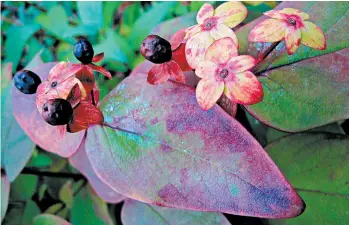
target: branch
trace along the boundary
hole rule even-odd
[[[40,176],[54,177],[61,178],[70,178],[75,180],[79,180],[81,179],[86,180],[86,179],[82,174],[63,172],[58,172],[42,171],[30,167],[26,167],[22,170],[21,174],[28,174]]]

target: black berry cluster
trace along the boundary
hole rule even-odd
[[[159,64],[167,62],[171,60],[172,56],[171,44],[166,40],[156,35],[148,35],[143,41],[140,47],[140,51],[143,56],[148,60],[156,64]]]

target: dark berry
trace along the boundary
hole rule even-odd
[[[41,83],[41,80],[39,76],[33,72],[28,70],[23,70],[16,73],[13,79],[15,87],[20,91],[25,94],[35,94],[38,87]]]
[[[92,46],[90,42],[86,40],[82,40],[82,39],[75,44],[74,49],[74,54],[77,59],[83,64],[88,64],[92,62],[92,59],[94,55],[94,51]]]
[[[63,125],[68,124],[68,123],[72,118],[73,113],[73,109],[71,105],[67,100],[61,99],[50,99],[44,104],[42,110],[43,108],[42,116],[47,123],[54,126],[59,125]]]
[[[172,52],[170,43],[166,40],[156,35],[148,35],[143,41],[140,47],[140,51],[143,56],[148,60],[154,63],[159,64],[170,61],[172,57]]]

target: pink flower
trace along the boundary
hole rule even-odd
[[[242,3],[238,2],[227,2],[220,5],[215,11],[212,5],[206,3],[202,6],[197,15],[196,19],[199,24],[188,28],[186,31],[188,40],[186,47],[186,56],[188,63],[192,68],[196,68],[200,61],[204,60],[205,54],[208,47],[216,40],[226,37],[230,37],[234,42],[237,47],[238,45],[238,40],[235,34],[231,29],[239,24],[246,18],[247,14],[247,9]]]
[[[254,67],[256,63],[255,59],[251,56],[245,55],[238,56],[238,52],[234,41],[230,38],[223,38],[212,43],[208,48],[204,60],[199,63],[195,72],[201,79],[198,84],[196,90],[196,97],[199,104],[202,109],[207,110],[211,108],[221,96],[224,93],[231,101],[242,104],[254,104],[263,100],[263,89],[261,84],[254,74],[248,70]]]
[[[288,54],[292,54],[296,52],[301,43],[312,48],[322,50],[326,49],[326,40],[324,34],[321,29],[313,23],[305,20],[309,19],[309,15],[296,9],[290,8],[285,8],[281,10],[273,10],[263,13],[273,19],[267,19],[263,21],[254,27],[249,34],[249,41],[254,42],[275,42],[280,40],[285,39]]]

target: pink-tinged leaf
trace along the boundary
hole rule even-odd
[[[205,59],[209,61],[211,61],[218,65],[222,64],[226,64],[231,58],[236,56],[238,55],[237,48],[233,40],[233,39],[227,37],[217,40],[210,45],[206,52]]]
[[[103,114],[102,113],[96,106],[91,103],[87,101],[81,101],[75,109],[74,107],[73,113],[73,117],[71,121],[69,122],[68,127],[68,132],[75,133],[80,131],[85,130],[90,126],[96,124],[102,124],[104,120]]]
[[[302,23],[305,25],[299,29],[301,29],[301,35],[302,39],[301,40],[302,44],[303,44],[312,48],[318,49],[321,50],[325,50],[326,48],[326,39],[324,34],[322,30],[317,26],[313,23],[306,21]]]
[[[219,18],[219,21],[231,28],[235,27],[243,21],[246,17],[248,12],[246,7],[240,2],[236,2],[230,1],[232,2],[226,2],[217,7],[215,11],[215,16]]]
[[[149,84],[155,85],[163,83],[167,81],[170,77],[170,75],[167,69],[167,67],[166,63],[162,63],[164,64],[154,64],[152,68],[149,70],[147,80]]]
[[[167,67],[167,70],[170,75],[170,78],[176,81],[181,83],[185,83],[185,77],[183,73],[183,72],[180,67],[175,61],[172,60],[166,63],[165,63]]]
[[[102,61],[104,57],[104,53],[102,53],[104,52],[100,53],[94,56],[92,60],[93,63],[94,61],[94,63]]]
[[[59,217],[54,215],[48,214],[43,214],[36,216],[33,220],[33,225],[73,225],[62,218]]]
[[[80,71],[75,74],[76,78],[80,80],[83,86],[87,93],[89,93],[93,88],[95,84],[95,78],[92,69],[90,69],[89,65],[81,65],[81,67],[82,67]]]
[[[212,108],[221,96],[223,92],[224,88],[224,82],[222,78],[216,75],[209,78],[200,80],[197,86],[196,91],[196,95],[197,101],[200,106],[203,110],[208,110]]]
[[[44,121],[42,117],[39,113],[36,106],[36,95],[26,95],[18,91],[13,85],[12,90],[13,113],[17,121],[22,128],[26,133],[32,140],[34,142],[41,147],[46,150],[60,155],[64,157],[68,157],[76,151],[80,145],[81,141],[84,136],[85,132],[81,132],[73,134],[67,134],[63,137],[60,137],[59,131],[55,127],[50,125]],[[33,69],[31,70],[38,74],[42,81],[46,80],[49,72],[52,67],[58,63],[47,63]]]
[[[96,192],[100,198],[109,203],[118,203],[124,200],[126,198],[125,197],[114,190],[100,180],[94,171],[88,158],[86,154],[85,143],[85,141],[83,141],[78,150],[69,158],[69,162],[87,178],[89,182],[92,187]]]
[[[237,47],[239,45],[238,40],[236,35],[233,30],[224,24],[220,24],[216,27],[214,28],[210,31],[210,35],[216,40],[220,40],[219,39],[228,37],[232,39]]]
[[[291,55],[296,52],[301,42],[301,33],[300,29],[296,28],[292,26],[290,26],[286,29],[285,36],[285,41],[287,49],[287,53],[290,55]]]
[[[86,141],[86,152],[93,168],[102,181],[118,192],[128,197],[141,201],[158,205],[186,209],[206,211],[217,211],[241,215],[275,218],[292,217],[299,215],[304,209],[303,202],[259,144],[237,121],[229,116],[216,105],[209,111],[202,110],[197,103],[194,89],[186,85],[170,82],[155,86],[148,84],[146,80],[147,74],[135,73],[123,80],[101,103],[100,107],[105,117],[105,122],[108,126],[93,126],[88,129]]]
[[[237,74],[229,75],[225,80],[225,87],[224,92],[227,97],[236,103],[249,105],[258,103],[262,101],[264,96],[263,89],[262,85],[255,75],[249,71],[245,71]]]
[[[89,64],[88,66],[93,70],[98,72],[102,74],[108,78],[110,79],[112,78],[111,73],[102,67],[94,64]]]
[[[209,46],[213,43],[214,39],[210,36],[210,32],[208,31],[204,31],[206,32],[201,32],[193,36],[187,41],[185,51],[187,61],[190,67],[194,69],[196,68],[199,62],[204,60],[206,52]]]
[[[249,34],[248,39],[250,42],[275,42],[284,39],[286,31],[287,25],[287,23],[283,21],[275,19],[266,19],[262,21],[264,22],[259,23],[251,30]]]
[[[6,172],[7,179],[11,182],[15,180],[18,175],[32,155],[35,145],[25,133],[16,121],[12,111],[12,84],[11,86],[12,78],[12,63],[3,63],[1,70],[1,129],[1,166]]]
[[[203,5],[202,6],[197,14],[196,18],[197,22],[197,23],[202,24],[204,21],[206,19],[213,16],[214,14],[214,9],[212,5],[207,3],[206,3]]]
[[[264,91],[264,98],[261,103],[247,107],[248,111],[257,119],[267,124],[280,130],[291,132],[297,132],[307,130],[338,121],[344,120],[349,118],[349,103],[348,99],[349,93],[349,78],[348,74],[349,68],[349,48],[333,53],[309,59],[262,73],[259,79],[262,82]]]
[[[172,52],[172,60],[174,60],[180,67],[182,71],[191,71],[192,69],[188,64],[187,60],[186,59],[185,52],[185,48],[186,44],[184,43],[182,43],[176,50]]]
[[[231,58],[229,62],[228,63],[228,69],[233,73],[239,73],[243,72],[252,68],[256,65],[256,60],[252,57],[248,55],[242,55],[235,57]]]
[[[173,208],[161,207],[154,205],[147,204],[137,201],[131,199],[127,199],[124,204],[121,213],[121,218],[124,225],[166,225],[170,224],[177,225],[231,225],[228,221],[221,213],[213,212],[200,212],[187,210],[177,209]]]
[[[10,183],[6,175],[2,173],[1,174],[1,223],[4,218],[8,207],[8,203],[10,190]]]
[[[174,51],[180,46],[183,41],[186,34],[185,31],[185,29],[181,29],[178,31],[171,37],[170,42],[172,51]]]

